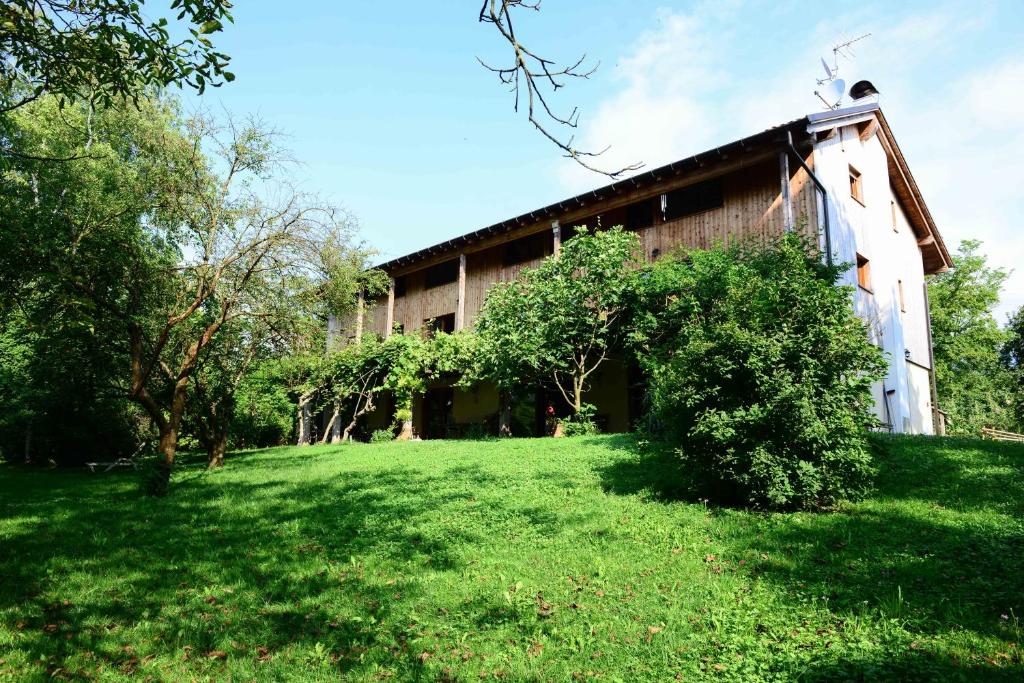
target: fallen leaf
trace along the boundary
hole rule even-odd
[[[425,651],[421,652],[418,658],[421,664],[425,662],[432,657],[431,653]]]
[[[542,653],[543,649],[543,645],[537,641],[533,641],[529,648],[527,652],[530,657],[534,657],[538,656]]]
[[[712,554],[709,554],[705,556],[704,561],[707,563],[713,562],[717,559],[716,555]]]
[[[218,650],[213,650],[206,654],[207,657],[213,659],[226,659],[227,655],[226,651]]]
[[[536,600],[538,607],[538,614],[543,617],[550,616],[554,609],[552,605],[544,600],[541,593],[537,593]]]

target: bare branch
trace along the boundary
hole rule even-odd
[[[578,127],[579,113],[575,107],[567,117],[557,114],[549,104],[543,86],[554,92],[565,86],[565,82],[571,78],[587,79],[598,69],[599,63],[589,69],[582,68],[586,58],[585,54],[569,66],[560,67],[552,60],[542,57],[519,42],[513,26],[511,13],[514,8],[540,11],[540,0],[483,0],[479,16],[479,22],[492,24],[513,50],[512,66],[495,67],[478,58],[481,65],[498,76],[500,82],[509,87],[514,96],[514,111],[518,112],[524,90],[529,122],[545,137],[563,151],[564,155],[590,171],[616,179],[644,167],[644,163],[633,163],[619,169],[611,171],[599,168],[587,160],[605,153],[608,148],[596,152],[577,149],[573,144],[574,136],[565,138],[550,130],[551,124],[574,129]]]

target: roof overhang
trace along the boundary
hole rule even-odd
[[[646,188],[652,188],[666,179],[688,174],[701,175],[717,166],[725,167],[743,158],[782,148],[789,134],[797,147],[809,145],[815,135],[849,124],[865,124],[873,127],[872,134],[878,133],[886,151],[893,188],[905,208],[921,249],[926,273],[942,272],[952,266],[952,261],[904,158],[878,105],[874,102],[838,110],[815,113],[738,140],[552,204],[379,264],[377,268],[389,272],[402,271],[415,264],[426,261],[436,261],[449,254],[453,257],[460,251],[496,239],[501,235],[546,221],[559,219],[570,213],[578,213],[618,195],[641,192]]]
[[[866,140],[872,135],[877,134],[886,154],[890,181],[894,192],[902,205],[918,241],[926,274],[934,274],[950,269],[954,264],[907,163],[877,102],[872,102],[843,109],[812,114],[807,117],[809,133],[819,135],[847,125],[858,125],[861,129],[861,137]]]
[[[506,220],[380,264],[377,268],[387,271],[401,270],[417,262],[438,259],[441,255],[455,252],[507,232],[546,220],[556,220],[571,212],[577,212],[601,203],[611,197],[628,192],[637,192],[657,184],[668,178],[705,172],[717,166],[725,166],[744,157],[781,149],[788,133],[792,133],[797,146],[808,145],[811,138],[807,131],[808,119],[805,117],[674,162]]]

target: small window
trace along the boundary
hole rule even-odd
[[[663,203],[665,220],[668,221],[700,213],[722,207],[724,203],[721,181],[717,180],[710,180],[668,192],[664,195],[665,199]]]
[[[862,288],[870,292],[871,290],[870,265],[869,260],[861,255],[857,253],[857,271],[858,285]]]
[[[458,279],[459,267],[459,259],[454,259],[433,266],[427,269],[425,276],[425,287],[429,289],[454,282]]]
[[[654,220],[653,201],[648,199],[630,205],[626,207],[625,229],[630,230],[638,230],[649,227],[653,224]]]
[[[657,248],[656,248],[651,251],[651,256],[652,260],[656,260],[661,254],[661,250]]]
[[[404,334],[405,330],[404,324],[400,323],[395,323],[393,326],[393,333],[398,335]]]
[[[394,284],[394,298],[400,298],[406,296],[407,284],[407,276],[395,277]]]
[[[900,311],[906,313],[906,305],[905,300],[904,289],[902,280],[898,280],[897,284],[898,286],[898,292],[900,308]]]
[[[852,166],[849,166],[849,173],[851,197],[863,205],[865,204],[863,195],[862,180],[861,173]]]
[[[505,244],[503,250],[503,266],[509,266],[542,258],[550,251],[549,245],[553,245],[553,234],[549,229],[545,231],[524,237]]]
[[[898,232],[897,206],[895,200],[891,200],[891,214],[892,228],[894,232]]]
[[[455,312],[424,320],[424,327],[427,331],[429,337],[439,333],[445,333],[452,334],[455,330]]]

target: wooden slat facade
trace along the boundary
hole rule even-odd
[[[569,211],[558,221],[563,227],[585,223],[603,228],[626,224],[626,207],[637,202],[650,202],[655,224],[637,230],[645,259],[668,253],[679,247],[703,249],[741,239],[774,237],[782,234],[785,228],[782,204],[781,179],[777,156],[762,156],[759,161],[717,177],[722,186],[722,207],[665,222],[661,221],[660,200],[662,194],[707,179],[707,175],[673,178],[640,196],[611,195],[605,202],[588,207],[585,215],[580,211]],[[509,232],[463,250],[466,255],[465,327],[471,326],[483,304],[487,291],[493,283],[514,280],[523,269],[539,265],[539,258],[512,265],[503,265],[503,249],[507,242],[541,232],[551,234],[553,219],[547,219]],[[460,252],[453,250],[391,274],[405,279],[405,294],[395,298],[393,321],[407,332],[419,329],[428,319],[458,312],[458,285],[456,281],[428,289],[425,285],[425,271],[429,266],[459,257]],[[818,231],[817,198],[805,171],[798,168],[789,182],[795,228],[816,239]],[[364,332],[384,335],[387,329],[387,296],[367,306]],[[553,252],[553,239],[546,239],[543,254],[547,256]],[[813,168],[813,157],[805,159]]]

